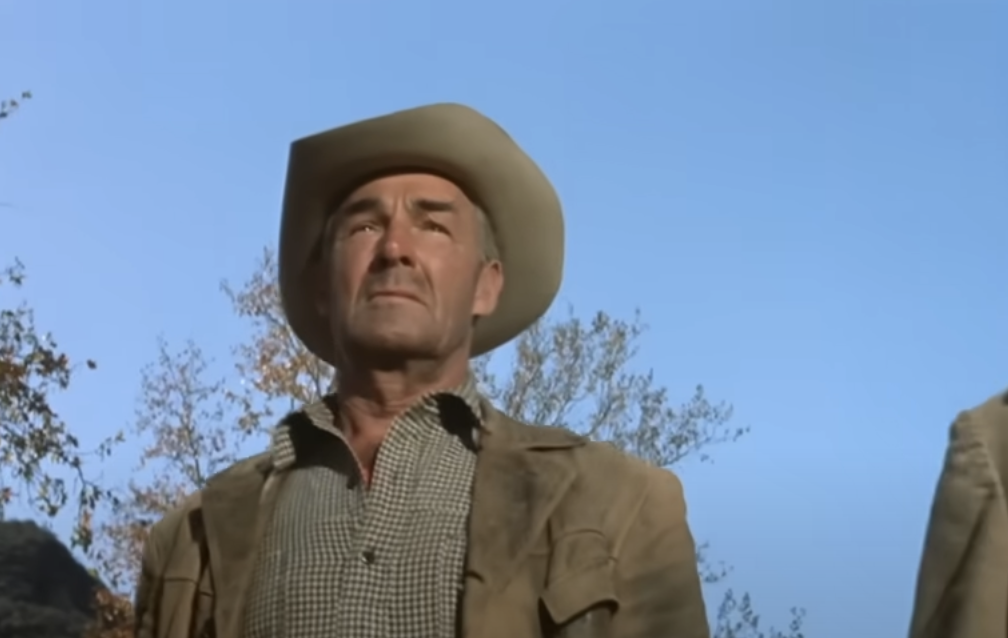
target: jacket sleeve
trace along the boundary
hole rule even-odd
[[[134,638],[155,638],[157,607],[156,603],[157,597],[155,593],[156,585],[156,576],[160,559],[159,551],[157,546],[158,538],[155,527],[150,533],[144,545],[140,573],[134,598]]]
[[[695,544],[687,523],[685,501],[681,483],[675,475],[665,470],[652,469],[645,496],[622,545],[618,561],[620,608],[613,620],[613,635],[622,638],[710,638],[710,633],[698,570]]]
[[[1002,430],[1008,430],[1008,412],[1002,406],[1006,404],[991,402],[973,411],[961,414],[952,427],[945,463],[935,492],[918,573],[915,599],[909,634],[911,638],[1003,638],[1008,630],[1008,535],[1008,511],[1006,505],[997,459],[1004,455],[991,452],[1002,449]]]

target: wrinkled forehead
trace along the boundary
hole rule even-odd
[[[415,195],[430,198],[441,198],[475,206],[480,206],[464,185],[445,175],[427,169],[402,168],[387,170],[367,176],[332,197],[328,209],[329,214],[336,212],[356,199],[367,197],[380,197],[391,191],[400,193],[412,191]]]

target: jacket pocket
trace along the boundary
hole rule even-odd
[[[572,534],[557,540],[550,555],[547,582],[540,599],[547,616],[544,635],[568,638],[608,638],[612,616],[618,609],[619,603],[614,584],[614,563],[607,539],[598,532],[586,531]]]

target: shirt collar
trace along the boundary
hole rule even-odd
[[[460,416],[468,422],[464,427],[471,427],[472,442],[478,446],[480,433],[484,425],[485,417],[483,402],[474,376],[470,373],[462,384],[445,390],[436,390],[426,393],[405,411],[403,415],[417,411],[446,425],[445,419],[453,420]],[[272,432],[270,449],[274,468],[280,470],[290,468],[297,461],[297,453],[292,437],[292,429],[300,424],[309,425],[334,435],[341,436],[333,406],[337,405],[335,393],[322,398],[286,416]],[[453,415],[444,414],[449,405],[461,407],[461,414],[452,409]]]

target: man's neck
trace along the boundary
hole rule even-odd
[[[357,458],[365,483],[369,483],[378,448],[384,440],[395,418],[407,410],[425,395],[434,391],[452,388],[463,384],[470,373],[468,358],[450,365],[430,366],[411,365],[399,370],[341,370],[338,375],[336,398],[340,426],[348,444]]]
[[[434,391],[452,388],[463,384],[470,373],[468,358],[452,362],[412,364],[393,370],[353,369],[339,372],[336,396],[344,428],[348,435],[363,434],[370,438],[379,431],[382,437],[395,418],[414,404],[423,396]]]

